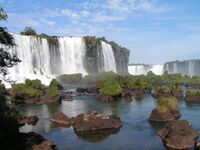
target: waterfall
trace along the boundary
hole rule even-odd
[[[169,62],[165,63],[163,70],[163,71],[167,71],[170,74],[178,73],[183,75],[187,75],[192,77],[195,76],[199,76],[200,74],[200,60],[188,60],[184,61],[177,61]]]
[[[11,53],[16,55],[21,61],[21,62],[11,68],[7,69],[9,73],[7,77],[8,78],[16,83],[23,83],[27,79],[40,79],[44,85],[48,85],[50,81],[60,75],[65,74],[71,74],[80,73],[83,75],[89,74],[88,70],[87,65],[91,66],[96,69],[96,73],[103,71],[110,71],[117,72],[116,60],[123,62],[126,60],[119,60],[120,58],[116,57],[116,58],[111,45],[103,41],[98,45],[94,45],[92,48],[87,46],[84,37],[60,37],[42,38],[38,36],[25,36],[16,34],[12,34],[14,38],[16,45],[8,50]],[[11,84],[4,82],[8,88]],[[0,79],[4,79],[3,78],[0,74]],[[1,44],[0,47],[4,47]],[[124,70],[127,66],[124,66]]]
[[[85,45],[84,41],[82,38],[76,37],[70,38],[72,37],[61,37],[63,38],[59,38],[59,49],[61,60],[60,69],[60,73],[58,74],[68,74],[81,73],[84,75],[88,73],[85,71],[83,61],[84,63]]]
[[[128,68],[130,74],[135,75],[145,75],[150,71],[151,71],[155,74],[158,75],[162,75],[163,69],[163,65],[149,65],[143,64],[145,65],[140,64],[142,65],[138,64],[140,65],[129,65]]]
[[[13,81],[16,81],[17,83],[24,82],[25,79],[40,79],[44,84],[48,85],[50,81],[58,75],[63,74],[67,74],[82,73],[83,75],[88,74],[84,68],[84,64],[85,44],[83,38],[79,37],[61,37],[57,38],[58,43],[58,47],[50,45],[47,39],[31,36],[25,36],[13,34],[15,40],[16,46],[10,49],[9,52],[17,55],[21,62],[11,68],[8,69],[9,73],[8,77]]]
[[[113,50],[110,44],[108,44],[105,42],[101,41],[102,46],[102,50],[104,61],[104,71],[110,71],[117,72],[116,66],[115,59],[114,55]]]

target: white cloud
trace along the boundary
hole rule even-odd
[[[84,10],[80,12],[81,16],[86,17],[90,16],[90,12],[86,10]]]
[[[124,18],[120,16],[108,15],[107,16],[106,12],[99,12],[97,13],[92,16],[92,20],[95,22],[100,22],[115,21],[119,21],[124,19]]]
[[[74,12],[67,8],[63,9],[61,11],[62,14],[72,19],[73,19],[77,20],[80,19],[80,15]]]
[[[158,4],[159,3],[155,0],[107,0],[105,7],[115,12],[120,13],[131,13],[135,11],[146,12],[163,12],[168,10],[170,6]]]

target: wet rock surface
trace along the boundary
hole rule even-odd
[[[151,95],[155,98],[164,97],[172,97],[172,96],[177,98],[178,99],[179,99],[183,98],[183,93],[177,93],[179,92],[175,93],[171,94],[172,93],[162,93],[156,92],[158,93],[154,93]]]
[[[165,112],[161,112],[157,109],[154,109],[151,114],[149,118],[149,121],[163,122],[175,120],[181,117],[181,115],[179,111],[178,110],[174,110],[170,111],[169,110]]]
[[[24,145],[25,145],[24,149],[27,150],[31,150],[29,149],[36,150],[58,150],[55,144],[56,143],[50,142],[52,141],[47,140],[42,136],[34,132],[28,132],[30,133],[25,133],[21,134],[21,138],[23,142],[24,140]]]
[[[165,127],[161,129],[158,133],[158,134],[161,138],[166,147],[169,149],[185,150],[191,148],[195,146],[195,138],[199,137],[198,136],[198,132],[192,128],[192,124],[185,120],[176,120],[174,121],[168,122],[165,126]]]
[[[37,116],[21,116],[18,118],[18,122],[20,126],[27,124],[30,125],[36,125],[39,119]]]
[[[68,127],[71,125],[71,121],[70,118],[66,116],[63,112],[60,112],[56,113],[52,119],[50,119],[51,122],[56,125]]]
[[[93,112],[82,113],[77,116],[73,118],[72,119],[72,124],[76,132],[94,131],[109,129],[120,129],[118,128],[122,127],[122,123],[120,119],[120,118],[115,115],[105,115],[95,112],[97,111],[91,111]]]
[[[101,94],[96,95],[96,99],[98,100],[105,101],[113,101],[114,100],[113,96],[105,94],[99,93]]]
[[[185,102],[190,103],[200,103],[200,96],[185,96],[184,98]]]
[[[83,93],[84,93],[88,90],[85,88],[84,88],[78,87],[80,88],[76,88],[76,92]]]

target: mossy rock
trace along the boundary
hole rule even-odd
[[[122,89],[118,82],[114,80],[103,80],[105,81],[100,81],[100,83],[102,86],[101,90],[100,88],[100,93],[107,95],[116,96],[121,94],[122,93]]]

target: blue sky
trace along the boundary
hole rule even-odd
[[[39,33],[46,33],[51,35],[74,36],[93,35],[100,36],[105,36],[108,40],[112,40],[130,49],[131,50],[130,59],[130,63],[144,63],[159,64],[164,62],[173,60],[196,59],[200,58],[200,0],[0,0],[0,4],[8,14],[9,17],[6,25],[9,31],[17,33],[23,30],[25,26],[31,26]]]

